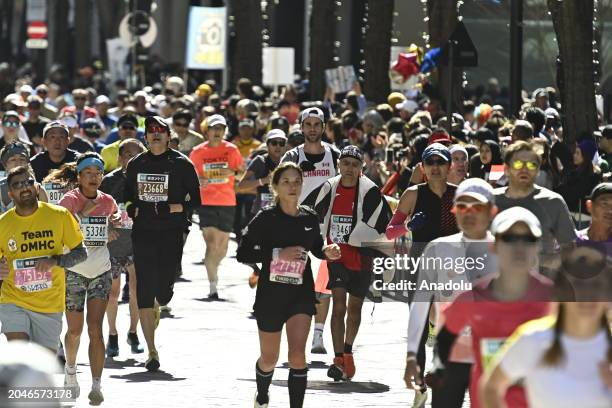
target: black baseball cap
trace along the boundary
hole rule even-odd
[[[138,120],[136,116],[130,113],[127,113],[118,118],[117,127],[121,127],[124,123],[128,123],[133,125],[133,126],[137,128],[138,126]]]
[[[594,201],[599,197],[602,195],[607,194],[612,194],[612,183],[608,182],[604,182],[597,185],[592,191],[589,197],[590,200]]]
[[[352,145],[348,145],[343,148],[339,157],[339,160],[350,157],[358,160],[363,163],[363,154],[361,150],[357,147]]]

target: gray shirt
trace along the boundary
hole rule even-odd
[[[532,212],[540,221],[542,229],[542,254],[552,254],[558,252],[555,248],[555,243],[562,244],[573,243],[576,239],[576,234],[575,227],[567,206],[561,195],[545,188],[535,185],[534,191],[529,195],[523,198],[515,199],[508,198],[505,194],[508,187],[498,188],[494,190],[495,198],[495,203],[500,211],[516,206],[525,208]]]

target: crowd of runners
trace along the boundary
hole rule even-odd
[[[612,271],[608,244],[612,239],[612,125],[599,124],[599,131],[568,144],[560,119],[564,113],[554,88],[540,88],[525,100],[518,119],[509,117],[499,90],[493,86],[467,98],[450,123],[439,101],[421,92],[391,93],[386,103],[372,105],[357,83],[345,96],[327,92],[325,101],[309,101],[304,83],[282,88],[280,95],[241,78],[234,92],[222,95],[213,81],[202,84],[191,94],[179,77],[168,77],[162,82],[131,92],[117,83],[111,98],[93,88],[62,90],[53,82],[34,86],[17,79],[14,93],[2,96],[0,138],[2,174],[0,181],[0,326],[7,339],[32,341],[50,350],[65,362],[65,387],[81,394],[75,364],[86,322],[92,385],[87,397],[94,406],[104,402],[101,381],[105,358],[118,356],[121,335],[135,354],[145,353],[145,369],[156,373],[172,355],[160,355],[155,342],[162,309],[170,309],[187,235],[199,227],[204,238],[203,261],[209,284],[208,301],[219,301],[220,262],[228,255],[229,240],[237,241],[237,260],[253,269],[244,282],[256,289],[253,313],[259,333],[260,356],[252,356],[256,383],[254,407],[276,406],[269,390],[279,357],[283,326],[288,344],[290,407],[302,407],[308,383],[307,341],[312,329],[310,353],[329,355],[328,378],[347,382],[359,375],[359,355],[355,353],[364,299],[380,302],[387,295],[380,285],[403,276],[398,265],[374,274],[381,257],[407,256],[412,259],[449,258],[452,266],[424,262],[406,273],[407,281],[422,289],[408,291],[406,315],[395,318],[408,322],[404,382],[416,392],[412,407],[422,407],[430,397],[433,408],[461,408],[468,396],[472,407],[562,407],[607,408],[612,406],[612,338],[611,331]],[[119,299],[129,303],[130,327],[116,327]],[[434,361],[426,362],[426,347],[434,345]],[[421,283],[463,288],[439,290]],[[324,344],[324,330],[331,331],[332,344]],[[485,259],[476,267],[465,259]],[[136,332],[140,322],[144,345]]]

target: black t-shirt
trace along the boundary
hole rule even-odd
[[[112,196],[119,205],[125,202],[124,195],[126,180],[126,176],[121,167],[105,175],[101,184],[99,190]],[[119,236],[116,240],[108,242],[108,249],[111,257],[125,257],[133,254],[133,250],[130,229],[118,229]]]
[[[259,179],[266,177],[279,165],[270,159],[269,154],[265,154],[254,157],[246,170],[253,172],[254,178]],[[255,214],[264,206],[271,203],[270,201],[272,195],[269,185],[257,186],[257,195],[254,203],[252,207],[252,213]]]
[[[244,263],[262,263],[262,269],[259,280],[254,308],[256,313],[276,313],[280,310],[284,310],[291,305],[300,304],[315,305],[314,281],[309,258],[306,256],[302,284],[295,284],[275,282],[270,280],[270,265],[273,259],[273,253],[276,248],[281,249],[292,246],[301,246],[318,258],[323,259],[323,241],[316,213],[307,207],[301,205],[298,215],[294,217],[284,213],[279,206],[274,205],[262,209],[251,221],[245,230],[237,252],[237,261]]]
[[[78,152],[68,149],[64,158],[61,162],[57,163],[51,160],[47,151],[42,152],[37,154],[31,158],[30,163],[35,175],[36,181],[41,182],[48,175],[50,171],[54,169],[58,169],[62,165],[66,163],[76,162],[79,155]]]
[[[43,132],[44,127],[51,121],[44,117],[39,117],[39,120],[35,122],[27,121],[22,124],[30,140],[33,140],[36,136],[42,138]]]
[[[74,137],[72,143],[69,144],[68,148],[83,154],[81,153],[91,152],[89,151],[95,152],[95,148],[92,143],[77,136],[78,137]]]

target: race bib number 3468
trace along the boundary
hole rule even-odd
[[[168,201],[169,174],[150,174],[138,173],[137,177],[138,195],[140,200],[147,202],[157,202]]]

